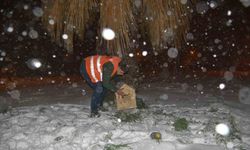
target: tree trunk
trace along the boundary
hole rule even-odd
[[[136,88],[139,86],[139,68],[137,63],[135,59],[136,58],[124,58],[126,63],[128,67],[128,75],[127,73],[124,77],[124,81],[128,84]]]

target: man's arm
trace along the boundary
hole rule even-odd
[[[108,89],[112,91],[112,92],[116,92],[118,90],[115,86],[111,81],[112,75],[114,68],[113,64],[110,62],[108,62],[104,64],[103,67],[103,86]]]

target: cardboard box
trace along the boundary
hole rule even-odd
[[[115,96],[116,94],[116,100],[117,110],[121,110],[132,109],[137,107],[136,104],[136,94],[134,89],[126,84],[123,84],[120,89],[122,89],[125,94],[125,96],[121,96],[116,93]]]

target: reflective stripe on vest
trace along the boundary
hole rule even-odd
[[[102,82],[102,75],[101,64],[100,60],[101,62],[101,57],[103,56],[99,56],[97,60],[97,69],[100,75],[100,78]]]
[[[96,78],[95,71],[94,61],[94,57],[92,55],[91,57],[90,64],[91,74],[95,81],[96,82],[98,82],[98,79]],[[100,57],[100,56],[99,55],[99,57]]]
[[[93,83],[96,83],[100,81],[103,81],[103,69],[102,71],[103,65],[107,62],[111,62],[113,64],[114,68],[112,74],[113,77],[117,71],[119,62],[120,62],[120,58],[119,57],[115,57],[103,56],[96,55],[94,56],[90,56],[86,58],[85,57],[85,62],[87,74],[88,74],[90,78]]]

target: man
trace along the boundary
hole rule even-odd
[[[119,95],[123,96],[124,94],[121,90],[117,89],[116,86],[111,83],[111,79],[116,75],[124,75],[124,71],[120,68],[122,67],[121,58],[116,56],[109,56],[93,55],[95,56],[90,56],[84,59],[82,63],[80,68],[80,72],[83,77],[91,88],[94,90],[91,101],[91,112],[90,117],[99,117],[100,115],[98,111],[103,104],[103,100],[105,96],[106,90],[109,90],[118,94]]]

